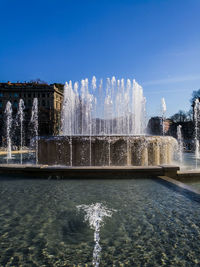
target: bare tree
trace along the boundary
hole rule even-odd
[[[183,122],[188,121],[188,114],[182,110],[179,110],[179,112],[170,117],[171,120],[176,123],[178,122],[179,123]]]
[[[192,94],[192,99],[191,97],[190,101],[192,105],[196,99],[199,98],[200,98],[200,89],[196,90],[194,90]]]

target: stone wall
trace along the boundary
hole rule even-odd
[[[162,164],[171,164],[172,162],[177,144],[176,140],[172,137],[162,136],[110,136],[112,137],[94,136],[90,137],[86,136],[75,136],[71,137],[67,136],[56,136],[58,137],[44,138],[40,138],[38,146],[38,160],[39,164],[74,166],[154,166]]]

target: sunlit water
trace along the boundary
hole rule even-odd
[[[53,180],[9,178],[0,178],[0,266],[87,266],[93,266],[94,230],[85,218],[87,212],[78,210],[76,206],[99,203],[109,211],[114,210],[111,217],[104,216],[100,229],[100,243],[101,248],[100,261],[100,266],[138,266],[199,266],[200,262],[199,248],[200,244],[200,204],[198,199],[192,199],[189,195],[183,194],[166,185],[155,180],[148,179],[130,180]]]

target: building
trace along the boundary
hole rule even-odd
[[[13,114],[13,118],[15,118],[20,98],[23,99],[25,106],[24,115],[25,113],[25,120],[24,127],[27,134],[30,130],[30,122],[32,106],[34,98],[38,98],[38,109],[39,131],[39,135],[57,135],[59,132],[60,124],[61,110],[63,98],[63,91],[61,87],[59,88],[54,84],[49,85],[36,82],[20,83],[13,83],[10,82],[6,83],[0,83],[0,135],[5,137],[5,108],[8,101],[10,101],[12,105]]]
[[[156,117],[151,117],[148,123],[147,130],[148,133],[152,135],[163,135],[162,117],[158,117],[158,116]],[[164,134],[168,134],[170,127],[171,121],[168,119],[164,119]]]

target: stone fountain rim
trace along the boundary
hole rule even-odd
[[[59,135],[55,136],[38,136],[39,139],[51,139],[68,138],[95,138],[93,137],[100,138],[133,138],[150,138],[172,139],[176,140],[177,139],[172,136],[152,135],[90,135],[71,135],[73,136],[67,135]]]

